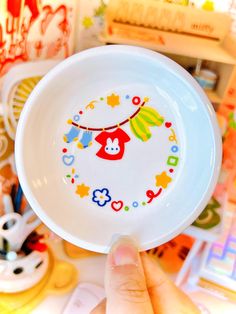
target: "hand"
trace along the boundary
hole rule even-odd
[[[200,312],[196,306],[192,302],[181,290],[177,288],[171,280],[162,271],[155,260],[144,253],[139,254],[137,249],[129,238],[122,238],[113,246],[107,258],[105,280],[106,300],[104,300],[93,310],[91,314],[149,314],[153,313],[162,314],[199,314]]]

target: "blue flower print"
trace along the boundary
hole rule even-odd
[[[106,205],[107,203],[111,201],[111,196],[109,194],[109,190],[106,188],[102,188],[104,189],[97,189],[93,191],[93,195],[92,200],[93,202],[97,203],[98,206],[102,207]]]

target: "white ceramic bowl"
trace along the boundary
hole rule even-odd
[[[141,250],[148,249],[169,240],[181,232],[194,221],[206,205],[212,193],[216,183],[221,163],[221,140],[213,108],[197,83],[186,71],[174,62],[159,54],[142,48],[116,45],[100,47],[84,51],[65,60],[49,72],[39,83],[30,96],[20,118],[16,139],[16,161],[18,173],[23,190],[31,206],[44,223],[63,238],[83,248],[100,252],[108,252],[111,243],[118,235],[130,235],[138,241]]]

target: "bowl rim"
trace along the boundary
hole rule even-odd
[[[34,101],[50,80],[62,73],[64,69],[73,64],[90,58],[113,53],[125,54],[131,57],[135,54],[136,57],[146,58],[153,62],[157,62],[161,63],[188,85],[197,94],[201,101],[205,106],[211,123],[214,146],[214,159],[212,163],[213,172],[204,194],[195,207],[192,214],[188,216],[180,226],[173,231],[167,233],[157,239],[153,239],[141,244],[139,248],[141,251],[149,249],[168,241],[182,232],[198,217],[202,210],[207,204],[213,192],[219,176],[221,166],[222,152],[221,137],[219,127],[217,123],[215,112],[209,100],[195,79],[183,68],[175,62],[167,57],[157,52],[148,49],[135,46],[123,45],[110,45],[91,48],[75,54],[61,62],[48,72],[40,81],[34,89],[27,100],[22,112],[18,125],[16,135],[15,148],[16,168],[23,191],[28,201],[32,208],[42,221],[54,232],[64,239],[82,248],[102,253],[108,253],[110,247],[103,245],[95,244],[79,238],[71,234],[62,228],[53,221],[40,206],[30,189],[27,179],[26,172],[24,168],[23,146],[25,122],[30,114],[30,110],[33,105]],[[119,235],[115,235],[110,241],[111,244]]]

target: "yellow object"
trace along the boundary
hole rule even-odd
[[[66,241],[63,241],[63,243],[64,249],[67,255],[71,258],[83,258],[90,257],[96,255],[100,255],[100,254],[95,252],[84,249],[76,246]]]
[[[96,102],[98,101],[95,100],[91,101],[88,105],[87,104],[85,108],[86,110],[90,108],[91,109],[93,110],[95,107],[95,103],[98,103]]]
[[[28,98],[32,91],[38,83],[41,80],[42,76],[35,76],[37,77],[32,77],[24,79],[17,84],[12,95],[12,97],[10,100],[9,105],[11,108],[15,121],[18,122],[21,112]]]
[[[202,6],[202,9],[209,11],[214,11],[214,2],[209,0],[206,0]]]
[[[184,5],[188,5],[189,4],[189,0],[165,0],[164,2],[177,4]]]
[[[146,141],[148,141],[151,137],[151,132],[149,128],[149,125],[144,120],[139,117],[140,114],[138,114],[138,115],[130,120],[130,126],[132,131],[136,137],[145,142]]]
[[[76,193],[82,198],[89,195],[89,193],[90,187],[87,186],[83,183],[79,185],[77,185]]]
[[[84,28],[88,29],[92,27],[94,24],[93,19],[90,17],[84,17],[83,21],[82,22],[82,23],[84,27]]]
[[[2,116],[0,116],[0,162],[5,160],[8,159],[9,156],[13,154],[14,148],[14,143],[7,133]]]
[[[159,175],[156,176],[156,185],[157,187],[160,186],[163,188],[167,188],[168,184],[172,181],[172,178],[167,175],[165,171],[163,172]]]
[[[107,96],[107,104],[113,108],[114,107],[120,105],[120,99],[119,95],[117,95],[113,93],[109,96]]]
[[[71,264],[67,262],[56,259],[49,250],[49,264],[48,269],[45,275],[41,281],[36,285],[30,289],[19,293],[8,294],[4,293],[0,293],[0,314],[29,314],[47,295],[54,294],[58,295],[66,293],[73,289],[76,285],[78,281],[77,277],[77,269]]]
[[[157,126],[161,126],[164,120],[164,119],[154,108],[145,106],[141,107],[139,113],[134,117],[130,120],[130,126],[131,130],[136,137],[144,142],[149,140],[152,136],[151,132],[150,127]]]
[[[9,95],[7,105],[7,115],[5,118],[5,123],[6,129],[10,137],[13,139],[15,138],[16,129],[19,118],[26,101],[34,88],[35,87],[42,77],[40,76],[34,76],[36,77],[32,77],[24,79],[18,82],[12,89],[10,94]]]

